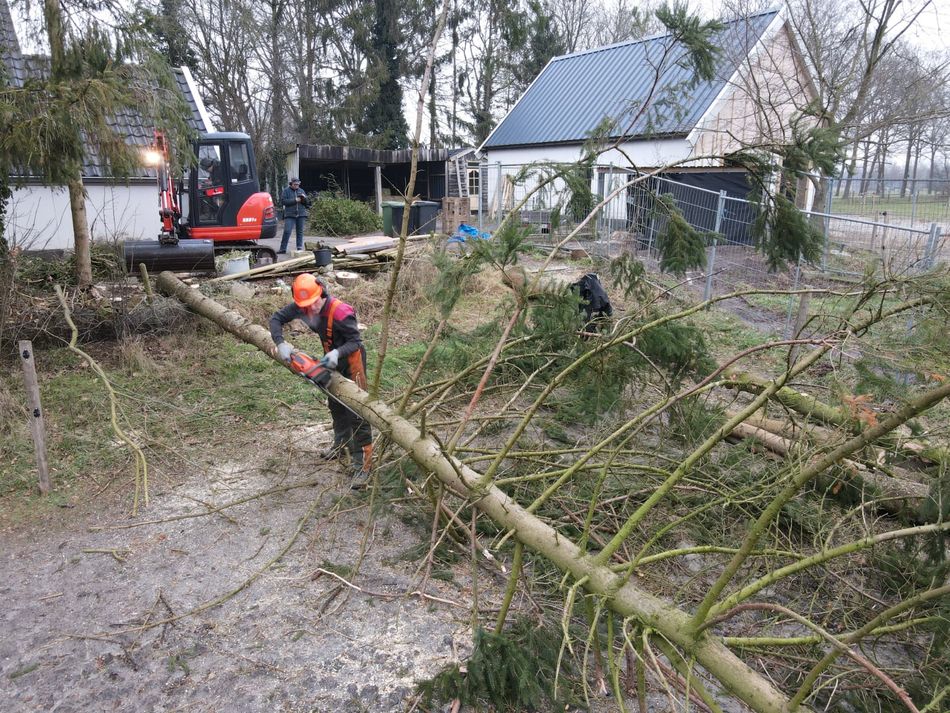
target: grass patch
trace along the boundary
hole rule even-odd
[[[146,450],[148,459],[180,455],[191,448],[205,450],[238,434],[253,435],[262,424],[280,423],[288,410],[306,409],[314,420],[329,418],[320,404],[324,397],[312,385],[284,370],[256,349],[222,334],[206,335],[200,331],[168,337],[137,338],[134,342],[123,342],[110,351],[100,345],[90,351],[106,372],[118,398],[120,424]],[[64,347],[37,351],[36,357],[47,436],[47,455],[55,490],[86,476],[93,477],[131,470],[129,451],[112,432],[106,389],[92,371]],[[0,476],[0,495],[29,493],[35,486],[35,458],[25,410],[22,406],[8,411],[14,418],[4,419],[0,458],[6,465]],[[15,403],[23,388],[19,374],[12,370],[0,377],[0,401]]]

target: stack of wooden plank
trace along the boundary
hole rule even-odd
[[[396,252],[396,239],[382,236],[369,236],[356,238],[331,246],[332,264],[330,269],[360,272],[378,272],[386,269],[395,258]],[[315,255],[311,252],[279,262],[250,269],[246,271],[214,278],[208,282],[221,282],[239,279],[250,280],[291,276],[304,272],[312,271],[315,263]],[[321,243],[307,243],[306,247],[311,250],[326,246]]]
[[[368,236],[352,238],[346,242],[330,246],[334,270],[346,270],[358,272],[377,272],[387,269],[390,263],[395,259],[396,251],[396,239],[384,236]]]

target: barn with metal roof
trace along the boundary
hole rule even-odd
[[[719,48],[711,80],[698,80],[686,59],[686,48],[671,35],[665,34],[556,57],[551,60],[478,149],[486,165],[481,190],[486,204],[496,203],[502,175],[515,173],[515,167],[544,162],[570,163],[579,160],[584,145],[596,131],[606,149],[596,158],[600,172],[672,168],[680,175],[692,174],[691,181],[703,187],[742,195],[744,182],[729,165],[729,154],[752,143],[782,141],[791,117],[812,99],[815,91],[782,7],[723,23],[712,43]],[[592,177],[594,190],[598,191],[598,178]]]

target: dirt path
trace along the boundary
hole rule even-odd
[[[281,473],[268,472],[261,454],[251,462],[218,463],[153,496],[151,505],[136,521],[168,519],[185,514],[207,513],[206,503],[218,506],[281,486],[310,482],[308,486],[271,493],[218,513],[124,529],[108,529],[132,521],[119,507],[79,516],[67,528],[4,528],[3,539],[0,627],[0,711],[23,711],[401,711],[407,709],[415,682],[430,676],[469,646],[468,609],[400,594],[416,589],[418,563],[401,557],[421,539],[388,506],[372,523],[366,557],[354,581],[373,596],[344,587],[332,575],[311,576],[320,567],[351,579],[349,567],[355,563],[369,520],[368,495],[351,496],[337,467],[314,467],[314,452],[298,452],[289,467],[281,463]],[[264,568],[259,578],[224,604],[174,622],[142,630],[135,627],[183,613],[227,593]],[[465,583],[430,580],[426,593],[466,605]],[[312,508],[298,540],[278,563],[265,567],[287,543]]]

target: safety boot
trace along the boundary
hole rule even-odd
[[[342,459],[345,451],[345,446],[346,444],[344,439],[335,437],[331,445],[327,448],[321,451],[318,455],[320,459],[328,462]]]
[[[368,487],[372,463],[372,444],[351,449],[351,466],[352,470],[351,489],[358,490]]]

